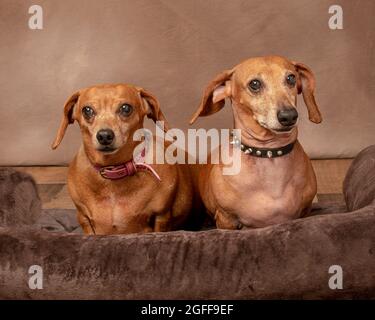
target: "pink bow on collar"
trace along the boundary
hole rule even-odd
[[[160,176],[156,172],[150,165],[145,163],[145,149],[143,149],[141,153],[135,158],[123,164],[118,165],[106,166],[101,166],[95,165],[94,168],[100,173],[102,177],[106,179],[115,180],[134,175],[138,170],[145,170],[151,172],[160,182],[161,180]]]

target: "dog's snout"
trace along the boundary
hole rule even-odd
[[[96,137],[99,143],[102,145],[108,146],[109,145],[113,142],[115,136],[114,132],[110,129],[102,129],[98,131]]]
[[[281,110],[278,111],[277,116],[278,120],[282,126],[291,126],[295,124],[297,122],[298,114],[297,110],[293,107],[285,108]]]

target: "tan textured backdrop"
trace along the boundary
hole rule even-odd
[[[64,101],[75,89],[102,82],[129,82],[146,87],[159,97],[164,111],[171,124],[184,129],[197,105],[204,86],[218,72],[233,65],[250,56],[277,54],[308,64],[315,72],[317,79],[317,96],[324,118],[323,124],[315,125],[308,123],[301,98],[299,105],[303,118],[300,124],[300,139],[311,157],[318,158],[353,156],[362,148],[375,142],[375,70],[374,65],[375,1],[329,0],[312,1],[308,0],[270,1],[236,0],[176,1],[170,0],[104,1],[84,0],[54,1],[0,0],[0,125],[1,165],[60,164],[68,163],[80,143],[79,132],[75,124],[68,132],[58,151],[51,151],[49,147],[59,123]],[[230,108],[225,108],[222,112],[198,122],[196,126],[226,128],[232,125]],[[44,10],[44,30],[28,30],[28,7],[33,4],[40,4]],[[328,29],[328,7],[333,4],[340,4],[344,11],[344,30]]]

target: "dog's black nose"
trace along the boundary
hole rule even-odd
[[[298,116],[298,113],[296,109],[294,108],[284,108],[286,109],[279,110],[277,114],[278,121],[284,126],[291,126],[295,124],[297,120]]]
[[[96,137],[98,141],[101,145],[110,145],[113,141],[115,136],[114,132],[110,129],[103,129],[98,131]]]

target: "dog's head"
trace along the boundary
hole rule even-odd
[[[143,122],[145,115],[155,121],[164,121],[165,129],[168,130],[168,125],[157,100],[153,95],[142,88],[123,84],[115,84],[113,85],[103,85],[86,88],[74,93],[67,101],[64,106],[64,112],[62,120],[55,139],[52,145],[53,149],[57,148],[62,140],[68,125],[76,121],[78,122],[81,130],[85,151],[95,159],[99,160],[104,157],[112,157],[120,155],[131,155],[136,144],[133,140],[133,135],[135,131],[143,127]]]
[[[292,62],[284,58],[275,56],[248,59],[230,70],[222,72],[210,82],[205,91],[199,107],[193,116],[191,124],[200,116],[207,116],[217,112],[225,105],[225,98],[230,98],[239,110],[235,110],[245,126],[251,122],[266,129],[276,133],[291,131],[296,125],[298,114],[296,109],[297,95],[302,93],[309,115],[309,119],[315,123],[320,123],[322,118],[314,97],[315,79],[311,70],[305,64]]]

